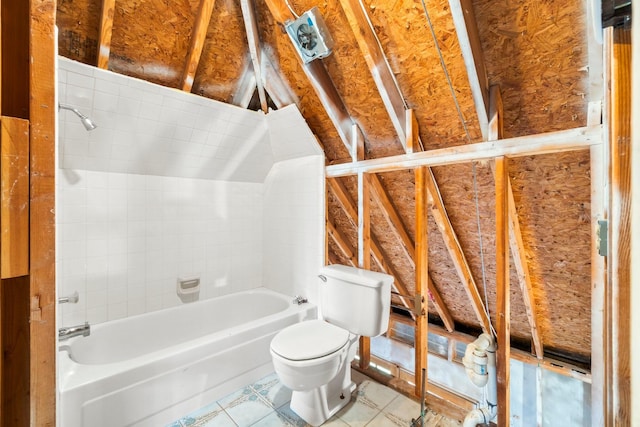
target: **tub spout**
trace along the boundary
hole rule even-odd
[[[58,337],[60,342],[73,337],[82,335],[86,337],[90,335],[90,326],[87,321],[83,325],[79,325],[68,327],[64,327],[59,329]]]
[[[300,305],[308,302],[307,298],[301,297],[303,296],[296,296],[292,303]]]

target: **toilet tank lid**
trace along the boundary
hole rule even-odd
[[[273,339],[271,343],[271,349],[283,358],[295,361],[309,360],[325,356],[334,352],[340,349],[348,342],[349,332],[341,328],[321,320],[311,320],[295,324],[288,327],[279,332]]]
[[[370,287],[380,287],[387,283],[391,284],[393,281],[393,277],[387,274],[381,273],[359,268],[335,264],[334,264],[323,267],[320,271],[320,275],[328,276],[334,278]]]

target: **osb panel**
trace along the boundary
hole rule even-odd
[[[101,7],[102,2],[99,0],[59,0],[57,4],[56,24],[58,28],[59,32],[58,44],[59,54],[71,59],[95,66],[97,62],[97,57],[99,34]]]
[[[249,54],[246,34],[240,2],[232,0],[216,0],[209,25],[206,40],[204,44],[199,66],[196,73],[192,92],[223,102],[231,102],[237,88],[238,81],[247,65],[251,60]]]
[[[484,53],[489,82],[501,85],[504,108],[504,123],[505,137],[517,136],[580,127],[586,124],[588,68],[585,1],[577,0],[553,0],[537,1],[515,0],[475,0],[474,7]]]
[[[180,0],[168,2],[164,0],[130,0],[126,1],[116,1],[113,22],[113,31],[109,64],[109,69],[116,72],[171,87],[178,87],[183,73],[187,54],[190,44],[191,34],[199,4],[199,0]]]
[[[323,61],[352,118],[361,128],[365,136],[366,158],[372,158],[400,154],[403,150],[373,79],[339,1],[324,2],[319,4],[314,0],[299,0],[290,2],[295,11],[300,14],[316,5],[326,23],[335,42],[332,54]]]
[[[452,93],[440,60],[422,4],[413,0],[400,0],[392,2],[384,0],[369,0],[365,2],[371,20],[409,107],[415,109],[420,128],[420,134],[426,149],[431,149],[468,143],[467,135],[458,114]],[[446,72],[450,76],[456,97],[468,129],[471,141],[476,142],[482,139],[465,67],[447,0],[426,0],[426,5],[446,66]]]
[[[310,84],[301,66],[296,52],[282,26],[278,25],[274,20],[263,0],[256,0],[260,38],[265,52],[275,64],[279,65],[284,77],[299,100],[297,105],[312,131],[318,138],[324,150],[326,159],[330,161],[338,159],[348,159],[349,155],[336,130],[319,100],[313,88]]]
[[[589,357],[591,341],[591,303],[590,270],[591,233],[590,226],[590,153],[586,151],[514,159],[510,163],[513,190],[532,279],[535,284],[535,297],[538,311],[542,320],[541,330],[546,348],[565,351],[585,357]]]

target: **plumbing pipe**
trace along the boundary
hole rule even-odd
[[[463,427],[474,427],[480,423],[486,424],[496,416],[497,410],[497,386],[496,363],[496,347],[494,338],[487,334],[482,334],[472,343],[467,346],[463,360],[466,372],[473,384],[480,388],[487,386],[486,401],[484,407],[475,409],[468,414],[463,423]]]

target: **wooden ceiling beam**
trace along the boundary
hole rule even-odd
[[[340,3],[350,25],[357,42],[371,73],[383,102],[387,110],[397,134],[406,152],[406,122],[405,118],[407,107],[394,75],[389,64],[364,6],[360,0],[340,0]]]
[[[360,172],[376,173],[412,169],[422,166],[438,166],[493,159],[500,156],[514,157],[538,155],[589,149],[593,145],[603,144],[603,126],[599,126],[583,127],[567,130],[504,139],[498,142],[494,141],[455,146],[445,148],[360,161],[356,162],[330,165],[325,168],[326,177],[331,178],[354,175]]]
[[[480,127],[484,141],[488,139],[489,103],[489,88],[483,52],[473,8],[472,0],[449,0],[450,9],[463,58],[467,72],[469,82]]]
[[[521,291],[525,308],[531,331],[534,350],[537,357],[542,360],[544,354],[541,333],[539,328],[538,315],[535,309],[535,298],[528,266],[525,255],[525,251],[512,189],[510,178],[507,178],[508,201],[509,243],[519,281]],[[500,90],[498,86],[492,86],[490,90],[490,119],[488,127],[488,137],[489,141],[500,140],[503,135],[503,105]],[[492,170],[495,177],[495,165],[492,163]]]
[[[192,88],[206,37],[213,9],[215,4],[215,0],[201,0],[198,12],[196,17],[196,21],[192,31],[190,47],[186,58],[181,83],[181,90],[190,92]]]
[[[425,183],[431,208],[431,212],[441,234],[460,280],[464,287],[480,325],[485,333],[492,335],[490,321],[479,293],[469,265],[463,252],[456,234],[450,222],[434,177],[432,172],[429,168],[425,178]]]
[[[240,0],[241,8],[247,37],[248,45],[255,75],[256,84],[258,92],[261,108],[264,113],[268,112],[267,100],[263,83],[262,70],[262,50],[257,26],[257,22],[255,14],[255,7],[252,0]]]
[[[99,44],[97,63],[98,68],[107,69],[109,60],[112,34],[113,19],[115,6],[115,0],[103,0],[100,21]]]

